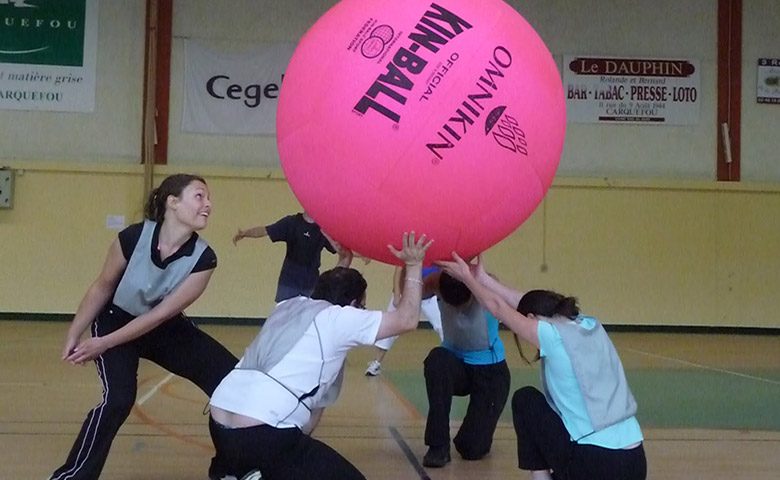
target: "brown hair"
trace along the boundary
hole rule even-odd
[[[517,307],[517,311],[524,315],[532,314],[547,317],[562,316],[571,319],[576,318],[580,313],[576,297],[567,297],[561,294],[547,290],[531,290],[523,295]],[[532,363],[525,356],[520,345],[518,336],[515,333],[515,342],[521,356],[528,364]],[[538,349],[532,361],[536,361],[540,358]]]
[[[167,200],[168,196],[180,197],[183,191],[188,185],[194,181],[198,181],[206,184],[205,180],[200,176],[180,173],[168,176],[158,187],[151,191],[147,200],[144,211],[146,218],[161,223],[163,222],[166,209]]]

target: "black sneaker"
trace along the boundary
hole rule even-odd
[[[431,446],[423,458],[423,466],[433,468],[441,468],[451,461],[451,458],[449,445],[436,447]]]

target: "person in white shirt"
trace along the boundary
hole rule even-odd
[[[364,310],[367,283],[358,271],[350,268],[337,267],[321,274],[310,298],[299,296],[279,303],[234,370],[224,378],[211,397],[210,431],[217,457],[230,475],[242,478],[259,469],[264,480],[285,479],[365,479],[356,467],[330,447],[309,435],[317,424],[324,409],[336,400],[340,387],[346,355],[351,348],[362,345],[373,345],[375,341],[415,329],[419,318],[422,286],[421,271],[425,253],[431,244],[423,234],[418,240],[413,232],[403,235],[401,251],[389,246],[394,255],[405,264],[404,292],[397,309],[391,312]]]

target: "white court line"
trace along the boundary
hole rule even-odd
[[[158,390],[172,378],[173,378],[175,374],[169,373],[166,377],[157,384],[148,392],[143,396],[136,401],[137,406],[141,406],[155,394],[156,394]]]
[[[626,350],[643,355],[661,359],[681,364],[698,368],[736,376],[767,383],[775,385],[780,385],[780,381],[755,376],[709,366],[674,358],[643,351],[631,348],[625,348],[620,350]]]

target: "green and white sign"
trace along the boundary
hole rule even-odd
[[[97,34],[97,0],[0,0],[0,108],[16,110],[36,110],[86,112],[94,111]]]

